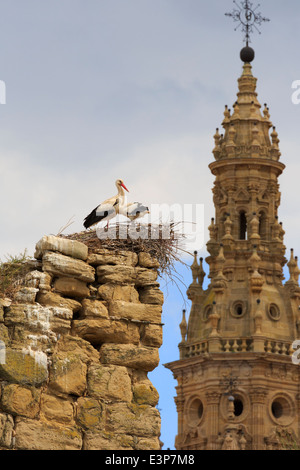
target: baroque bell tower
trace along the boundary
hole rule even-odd
[[[184,311],[181,325],[180,360],[166,364],[178,381],[176,401],[178,416],[178,432],[175,444],[177,450],[272,450],[300,446],[300,368],[292,361],[293,341],[300,337],[300,294],[298,261],[292,249],[289,261],[285,258],[284,229],[277,216],[281,197],[278,180],[285,167],[280,158],[278,133],[271,122],[268,105],[261,106],[256,91],[257,80],[252,74],[253,50],[248,44],[250,27],[245,28],[247,45],[240,51],[243,68],[238,84],[237,98],[231,110],[225,105],[223,132],[217,130],[214,136],[214,162],[208,166],[215,178],[213,193],[215,215],[209,227],[210,238],[207,244],[210,282],[207,289],[203,289],[204,272],[202,258],[199,265],[197,252],[191,268],[193,281],[186,294],[192,303],[188,323]],[[243,1],[247,20],[251,21],[249,3]],[[283,268],[287,264],[290,279],[284,283]]]

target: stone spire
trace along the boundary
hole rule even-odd
[[[238,80],[238,88],[237,99],[233,106],[233,112],[231,115],[227,105],[225,107],[224,119],[222,125],[225,131],[223,140],[221,137],[218,128],[215,137],[215,147],[213,151],[216,161],[227,159],[240,158],[257,158],[278,161],[281,156],[278,145],[279,141],[277,132],[270,119],[269,111],[265,108],[262,114],[261,109],[262,107],[258,100],[256,90],[257,80],[252,73],[252,67],[250,63],[246,62],[243,66],[243,72],[241,76]],[[270,129],[274,130],[270,135]]]
[[[215,144],[213,152],[216,161],[210,164],[210,169],[216,178],[213,191],[214,197],[215,215],[209,228],[210,236],[207,248],[210,255],[206,260],[209,266],[209,277],[211,281],[207,296],[212,301],[217,301],[217,309],[220,319],[218,326],[221,336],[232,328],[237,328],[237,339],[241,334],[249,336],[255,335],[254,320],[256,312],[252,311],[252,305],[256,305],[256,297],[260,295],[260,307],[270,311],[269,292],[273,290],[273,299],[279,310],[286,310],[284,296],[277,290],[282,288],[283,267],[286,263],[282,224],[278,223],[278,210],[281,198],[278,179],[286,166],[280,162],[279,138],[278,134],[270,119],[269,107],[265,103],[263,111],[256,92],[257,79],[253,76],[251,62],[254,56],[246,47],[241,53],[241,58],[250,61],[244,61],[242,74],[238,80],[238,89],[237,98],[232,107],[232,112],[226,104],[222,125],[225,132],[221,135],[218,128],[214,136]],[[190,297],[193,303],[188,328],[187,343],[209,334],[209,328],[205,328],[199,310],[207,308],[203,290],[201,295]],[[289,262],[290,278],[286,285],[289,292],[297,295],[299,268],[294,266],[295,260]],[[287,341],[293,331],[286,321],[283,336]],[[191,286],[196,286],[198,264],[196,260],[192,267],[194,281]],[[268,324],[262,320],[262,328]],[[249,324],[248,314],[253,319]],[[270,332],[275,323],[268,327]],[[230,316],[226,314],[229,306]],[[237,324],[236,318],[241,318]]]
[[[209,286],[203,290],[204,270],[202,260],[198,263],[196,251],[191,269],[192,282],[187,292],[192,305],[187,323],[184,312],[180,327],[182,340],[179,345],[180,360],[167,365],[179,381],[178,394],[179,431],[176,441],[176,449],[257,449],[274,448],[273,428],[289,423],[293,432],[299,437],[299,421],[294,412],[299,404],[299,366],[293,366],[291,359],[291,345],[300,334],[300,296],[298,260],[292,249],[289,263],[285,257],[284,231],[278,215],[281,198],[278,180],[286,166],[280,162],[279,135],[271,120],[268,104],[261,105],[256,91],[257,79],[253,76],[251,63],[255,52],[248,46],[242,50],[243,70],[238,82],[237,98],[231,108],[226,104],[222,124],[224,131],[217,129],[214,135],[213,153],[215,161],[208,166],[215,178],[213,193],[215,211],[210,223],[206,262],[209,267]],[[237,378],[228,399],[220,390],[220,384],[229,378],[233,371]],[[287,264],[290,276],[284,285],[283,267]]]
[[[238,80],[238,89],[237,98],[232,107],[233,111],[226,105],[222,124],[224,131],[221,137],[219,128],[214,136],[215,144],[213,152],[216,161],[210,164],[211,171],[216,177],[213,190],[215,210],[215,215],[209,228],[210,236],[207,248],[210,255],[207,260],[210,267],[209,279],[221,274],[217,266],[219,245],[224,244],[224,273],[230,282],[236,275],[242,280],[246,280],[246,263],[240,261],[243,257],[249,260],[254,246],[257,247],[257,255],[260,261],[256,271],[251,277],[254,284],[261,275],[264,282],[281,283],[283,276],[282,268],[286,262],[282,226],[278,222],[278,212],[281,196],[279,189],[278,179],[286,166],[280,162],[279,138],[278,134],[270,119],[269,107],[265,103],[263,111],[256,92],[257,79],[253,76],[251,62],[255,56],[247,46],[241,53],[241,57],[244,61],[242,74]]]
[[[241,22],[246,36],[246,45],[239,56],[244,63],[242,74],[239,78],[237,98],[231,108],[226,104],[222,124],[224,132],[218,129],[214,135],[213,153],[215,161],[208,166],[215,178],[213,196],[215,211],[209,227],[209,240],[207,244],[210,283],[205,291],[197,280],[199,267],[196,257],[192,269],[192,283],[188,290],[188,296],[192,303],[187,328],[184,319],[181,326],[180,360],[166,365],[173,373],[178,382],[176,402],[178,406],[178,435],[176,439],[176,450],[279,450],[281,443],[277,433],[282,429],[291,437],[291,443],[299,446],[300,440],[299,386],[300,380],[300,368],[292,359],[294,341],[300,338],[300,296],[298,259],[292,248],[289,263],[285,257],[284,231],[278,216],[281,197],[278,180],[285,167],[280,161],[279,138],[278,131],[272,123],[268,105],[261,106],[256,90],[257,80],[253,75],[251,63],[255,57],[254,50],[248,45],[252,26],[265,20],[250,1],[234,2],[236,8],[230,16]],[[286,264],[289,271],[289,279],[284,283],[283,268]],[[226,392],[221,386],[228,383],[230,387]]]

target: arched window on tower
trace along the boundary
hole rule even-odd
[[[246,240],[247,238],[247,222],[246,213],[245,211],[241,211],[239,215],[239,227],[240,231],[239,238],[241,240]]]
[[[263,211],[262,210],[259,214],[259,234],[262,240],[267,238],[267,220],[266,213]]]

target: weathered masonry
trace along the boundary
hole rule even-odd
[[[123,249],[90,248],[83,242],[60,237],[44,236],[36,246],[35,259],[25,266],[26,274],[13,300],[0,298],[0,448],[22,450],[150,450],[160,449],[160,415],[157,406],[159,395],[146,375],[159,364],[159,348],[162,343],[162,327],[161,320],[163,297],[157,282],[159,262],[147,252],[135,252],[125,243]]]

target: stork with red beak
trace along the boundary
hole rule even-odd
[[[111,219],[121,212],[123,207],[125,203],[125,194],[124,189],[129,192],[121,179],[118,179],[115,183],[118,190],[118,194],[106,200],[96,207],[84,220],[83,224],[86,229],[91,227],[101,221],[107,221],[107,227],[108,229],[108,224]]]

